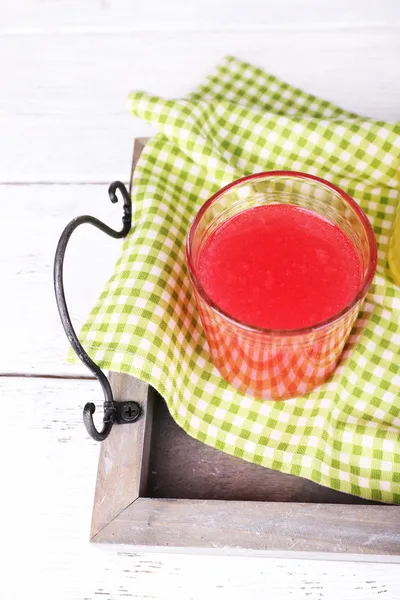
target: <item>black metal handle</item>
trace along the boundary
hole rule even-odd
[[[66,226],[59,240],[55,256],[54,267],[54,284],[56,300],[62,324],[70,344],[80,359],[90,370],[101,384],[104,394],[104,407],[103,426],[101,431],[97,430],[93,419],[93,415],[96,409],[94,403],[87,403],[83,410],[83,421],[90,436],[97,441],[102,441],[108,437],[114,423],[121,422],[132,422],[139,418],[141,411],[140,406],[135,402],[129,402],[130,407],[128,418],[124,418],[124,413],[117,409],[117,404],[114,400],[110,384],[106,376],[87,354],[79,341],[72,324],[65,299],[63,275],[64,257],[68,242],[74,230],[80,225],[86,223],[90,224],[117,240],[124,237],[130,232],[132,216],[130,196],[124,184],[116,180],[109,187],[108,193],[112,204],[118,201],[117,193],[118,189],[123,199],[123,226],[120,231],[116,231],[94,217],[86,215],[75,218]]]

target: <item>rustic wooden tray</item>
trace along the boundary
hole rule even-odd
[[[111,373],[110,382],[116,400],[136,400],[142,405],[143,415],[136,423],[114,426],[109,436],[101,445],[91,530],[91,542],[128,544],[138,546],[223,549],[227,550],[288,551],[364,555],[386,557],[400,556],[400,511],[398,507],[373,503],[323,487],[302,478],[273,471],[224,454],[189,437],[171,418],[164,400],[149,386],[128,375]],[[135,141],[132,172],[146,140],[140,139]]]

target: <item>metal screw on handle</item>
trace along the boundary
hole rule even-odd
[[[141,410],[140,406],[137,402],[131,401],[127,401],[123,402],[117,402],[117,408],[116,419],[118,423],[133,423],[139,418],[141,414]]]
[[[106,376],[87,354],[80,343],[71,321],[66,302],[64,290],[63,270],[66,247],[73,232],[78,226],[87,223],[94,226],[113,238],[118,239],[125,237],[130,232],[132,216],[130,196],[124,184],[116,180],[109,187],[108,193],[112,203],[118,202],[117,191],[121,194],[123,201],[122,229],[118,231],[111,228],[96,218],[88,215],[78,217],[72,220],[65,228],[59,240],[56,251],[54,263],[54,285],[56,300],[62,324],[70,344],[82,362],[86,365],[99,381],[102,387],[104,395],[104,412],[102,429],[98,431],[94,423],[93,415],[97,407],[92,403],[87,403],[83,410],[83,421],[90,436],[97,441],[102,441],[106,439],[115,423],[130,423],[135,421],[140,417],[141,411],[140,405],[134,401],[118,402],[114,400],[110,384]]]

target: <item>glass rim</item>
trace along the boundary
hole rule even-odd
[[[371,284],[376,271],[377,259],[377,247],[376,238],[371,224],[365,213],[353,198],[337,186],[319,177],[298,171],[282,170],[273,170],[244,176],[226,185],[211,196],[201,207],[197,213],[190,227],[186,241],[186,255],[188,268],[195,290],[212,310],[235,326],[252,333],[286,337],[306,334],[318,331],[332,325],[350,312],[365,296]],[[212,300],[202,286],[197,276],[192,253],[192,245],[194,236],[201,219],[210,206],[230,189],[246,182],[253,180],[270,178],[271,177],[290,177],[314,181],[323,185],[335,192],[349,205],[356,214],[364,229],[369,244],[370,256],[368,267],[359,290],[353,299],[342,309],[327,319],[305,327],[294,329],[274,329],[255,326],[237,319],[219,307],[217,303]]]

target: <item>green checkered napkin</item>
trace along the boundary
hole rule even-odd
[[[125,372],[152,384],[165,398],[173,418],[190,435],[225,452],[277,470],[305,477],[332,488],[379,501],[400,503],[400,289],[391,282],[386,273],[386,246],[399,194],[400,125],[360,117],[292,87],[254,67],[228,57],[204,84],[184,100],[166,100],[139,92],[130,95],[131,112],[156,126],[159,133],[148,143],[141,156],[133,180],[133,226],[114,271],[82,331],[82,341],[92,358],[104,368]],[[372,221],[379,244],[379,264],[376,278],[337,371],[328,382],[308,395],[283,402],[260,401],[242,395],[223,380],[211,362],[185,265],[184,242],[192,219],[205,200],[218,189],[242,175],[275,169],[299,170],[328,179],[356,198]]]

